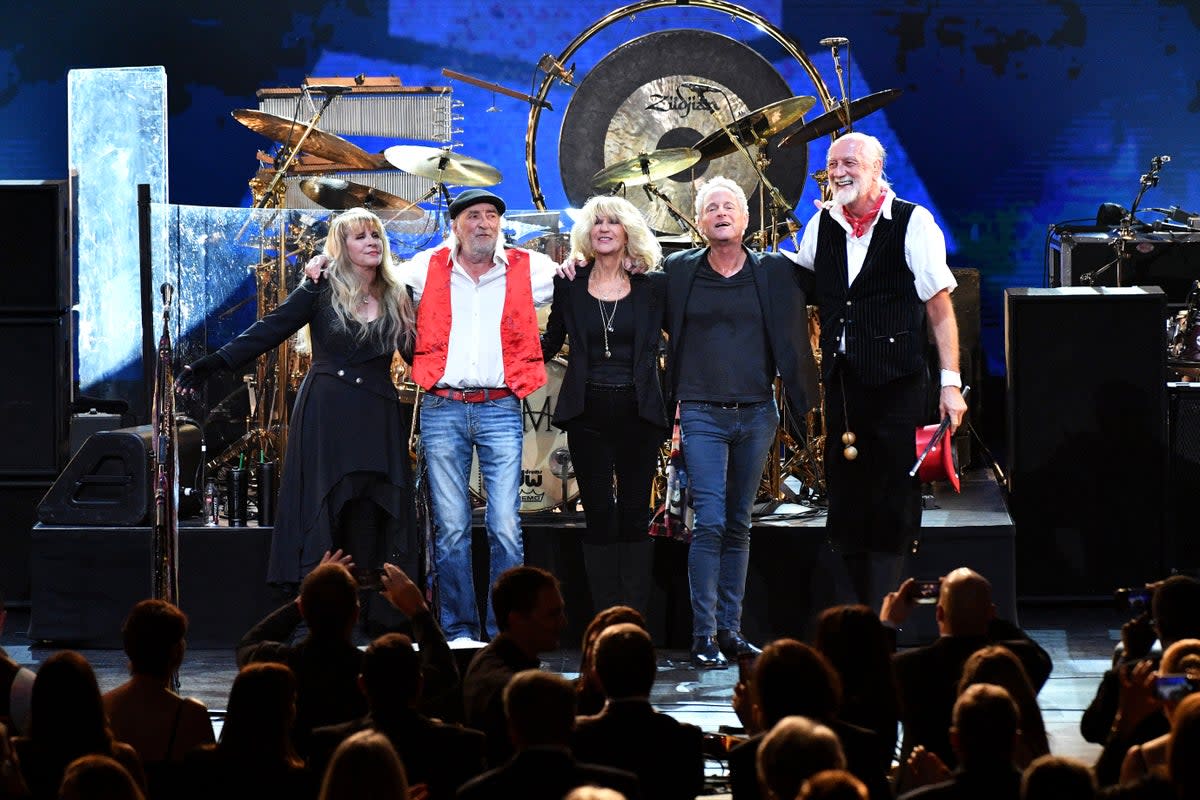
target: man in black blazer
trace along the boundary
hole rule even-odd
[[[775,375],[781,376],[792,407],[806,410],[816,397],[815,372],[807,330],[805,282],[812,276],[777,253],[755,253],[742,244],[749,218],[745,193],[735,182],[719,176],[702,185],[696,196],[695,217],[708,246],[670,255],[663,264],[667,277],[667,328],[669,335],[669,383],[673,399],[679,402],[683,449],[695,512],[688,563],[693,615],[692,661],[697,668],[722,667],[739,654],[759,651],[741,636],[741,616],[749,554],[751,510],[779,421],[774,392]]]
[[[658,669],[654,646],[646,631],[633,623],[623,623],[605,628],[595,644],[594,657],[595,671],[607,698],[606,705],[599,714],[578,718],[571,750],[583,761],[628,770],[638,776],[644,796],[660,800],[691,800],[703,791],[704,774],[703,733],[697,726],[680,723],[668,715],[655,711],[648,698]]]
[[[629,800],[641,798],[637,776],[621,770],[576,761],[568,745],[575,720],[575,693],[571,684],[559,675],[532,669],[514,675],[504,692],[504,706],[516,755],[505,764],[481,775],[461,787],[457,796],[461,800],[561,800],[576,786],[595,785],[620,791]]]
[[[418,711],[423,683],[420,658],[408,636],[393,632],[377,638],[366,649],[358,684],[367,700],[369,713],[359,719],[313,730],[308,764],[315,776],[322,776],[338,744],[361,730],[373,729],[387,736],[404,764],[410,785],[426,785],[430,800],[452,800],[460,785],[484,771],[486,739],[483,733],[472,729],[446,724],[430,718]]]

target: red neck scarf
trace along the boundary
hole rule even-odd
[[[843,214],[846,220],[851,226],[853,235],[857,238],[861,238],[867,231],[873,221],[879,213],[886,195],[886,188],[881,193],[873,207],[861,216],[854,216],[846,206],[842,207]]]

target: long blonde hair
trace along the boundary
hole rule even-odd
[[[403,345],[411,343],[415,324],[415,313],[405,285],[397,276],[393,262],[388,238],[380,220],[373,212],[363,208],[356,208],[342,212],[331,223],[325,246],[325,254],[329,260],[326,276],[333,294],[332,305],[343,328],[348,331],[353,329],[349,322],[357,320],[356,338],[361,342],[372,339],[391,350],[404,349]],[[375,283],[380,289],[380,317],[368,323],[357,319],[354,312],[369,291],[361,285],[350,261],[345,244],[347,238],[365,228],[370,228],[379,234],[382,256]]]
[[[597,217],[609,217],[618,220],[623,227],[627,238],[626,252],[633,260],[642,262],[651,270],[659,270],[662,256],[661,246],[636,206],[624,198],[608,195],[590,197],[580,211],[578,221],[573,227],[571,235],[572,252],[581,254],[590,262],[597,256],[592,246],[590,236]]]

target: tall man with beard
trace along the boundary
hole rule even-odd
[[[811,217],[794,260],[815,273],[815,294],[820,313],[827,424],[825,464],[828,493],[827,530],[845,560],[860,601],[875,608],[885,593],[898,583],[903,547],[920,531],[921,501],[918,481],[907,474],[914,460],[914,431],[924,420],[927,379],[925,357],[930,326],[940,362],[939,416],[950,415],[950,436],[959,425],[967,408],[961,393],[958,332],[950,294],[957,284],[946,262],[944,235],[927,208],[896,198],[883,176],[885,152],[877,138],[854,131],[839,138],[828,148],[827,165],[834,200]],[[852,442],[857,449],[857,459],[846,458],[843,447]]]

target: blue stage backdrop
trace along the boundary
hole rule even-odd
[[[1152,156],[1173,156],[1142,205],[1200,210],[1200,4],[1176,0],[1086,3],[1051,0],[1020,2],[895,2],[864,0],[808,3],[756,0],[743,6],[785,30],[807,54],[834,95],[839,93],[830,53],[816,43],[824,36],[851,38],[851,94],[856,97],[890,87],[904,90],[900,99],[855,127],[880,136],[891,152],[887,171],[899,194],[931,206],[948,235],[952,265],[981,271],[985,355],[991,374],[1003,372],[1002,291],[1009,286],[1043,286],[1046,226],[1067,219],[1093,219],[1101,202],[1131,203]],[[296,86],[308,75],[394,75],[409,85],[446,85],[443,67],[526,92],[541,83],[536,67],[542,53],[558,54],[583,31],[620,7],[606,2],[363,0],[217,0],[140,5],[84,0],[50,0],[8,10],[0,30],[0,179],[65,178],[66,169],[66,73],[72,68],[163,64],[168,75],[170,203],[223,206],[249,205],[246,183],[256,169],[255,153],[268,143],[230,118],[232,109],[255,107],[259,87]],[[529,108],[520,101],[451,81],[459,107],[461,152],[497,166],[505,177],[499,188],[513,208],[532,207],[524,153]],[[796,62],[766,34],[733,15],[685,6],[648,10],[605,27],[572,58],[580,78],[622,43],[653,31],[687,27],[722,34],[755,49],[774,66],[795,94],[813,94],[813,84]],[[557,162],[558,131],[575,89],[556,85],[538,131],[538,172],[550,208],[568,205]],[[805,177],[798,214],[807,219],[816,185]],[[822,162],[826,139],[809,148],[808,169]]]

